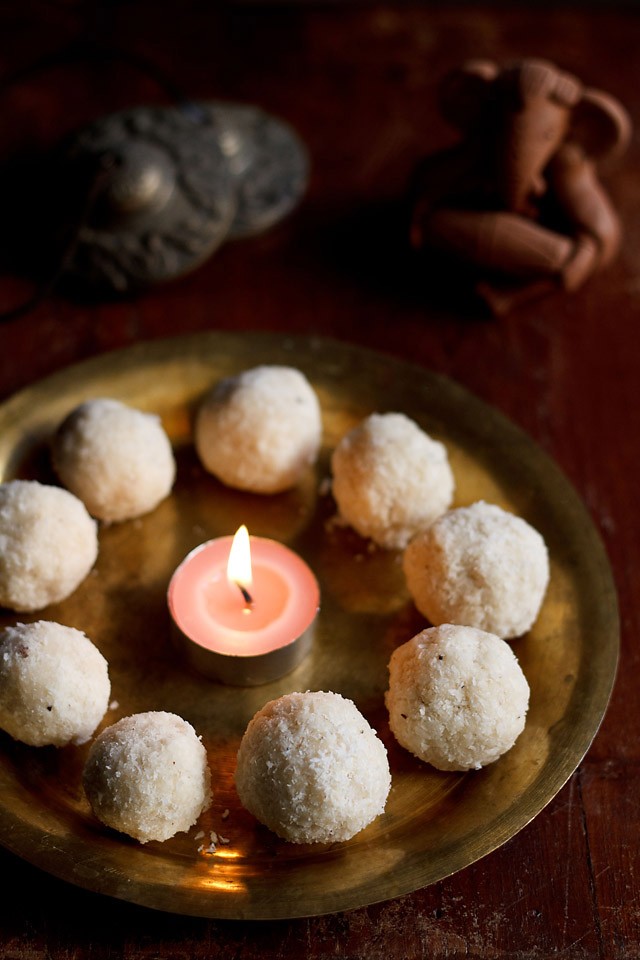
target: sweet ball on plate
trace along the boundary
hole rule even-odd
[[[386,749],[353,702],[334,692],[289,693],[266,704],[251,720],[242,739],[237,758],[236,785],[242,805],[263,824],[286,841],[305,843],[346,841],[363,829],[384,811],[391,781]]]
[[[143,843],[153,840],[163,841],[190,828],[211,802],[210,775],[205,748],[191,724],[175,714],[161,711],[151,711],[125,717],[102,731],[92,744],[83,771],[83,788],[94,814],[106,825]]]
[[[110,684],[107,661],[94,644],[79,630],[51,621],[38,621],[33,623],[9,626],[0,631],[0,728],[17,740],[32,746],[82,744],[90,739],[107,711],[110,693]]]
[[[0,606],[20,612],[35,611],[65,599],[78,587],[92,568],[98,553],[97,523],[90,516],[82,502],[69,491],[34,481],[14,480],[0,484]]]
[[[54,468],[63,485],[84,502],[90,514],[104,522],[120,522],[150,513],[170,492],[175,479],[176,465],[170,441],[157,415],[140,411],[111,398],[96,398],[87,401],[72,410],[60,425],[52,440],[52,458]]]
[[[389,662],[389,687],[386,696],[390,727],[398,742],[416,757],[443,771],[463,771],[480,768],[495,761],[512,747],[524,728],[529,701],[529,685],[511,647],[496,635],[470,627],[444,624],[423,631],[394,651]]]
[[[403,549],[416,532],[429,524],[449,508],[453,497],[454,481],[445,446],[432,438],[407,416],[399,412],[370,415],[341,439],[332,454],[333,492],[341,518],[360,534],[386,549]]]
[[[495,505],[481,502],[449,511],[411,541],[404,554],[403,563],[407,586],[417,608],[432,624],[453,623],[471,626],[494,633],[505,639],[512,639],[528,631],[537,618],[549,581],[549,563],[547,547],[541,535],[523,519]]]
[[[316,393],[304,375],[298,369],[276,365],[262,365],[224,379],[215,385],[203,400],[198,411],[195,424],[195,446],[204,468],[229,487],[260,494],[275,494],[296,486],[308,468],[315,463],[321,443],[322,427],[320,406]]]

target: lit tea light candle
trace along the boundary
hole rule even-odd
[[[241,527],[234,537],[223,537],[204,543],[190,552],[175,571],[168,587],[168,607],[188,661],[200,672],[209,677],[232,685],[257,685],[274,680],[292,671],[310,651],[313,625],[318,612],[320,595],[317,580],[307,564],[296,553],[277,541],[249,536],[246,527]]]

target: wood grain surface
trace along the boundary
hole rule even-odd
[[[207,921],[157,913],[75,889],[2,851],[0,858],[5,891],[0,912],[0,956],[9,960],[174,960],[294,958],[368,960],[428,958],[631,960],[640,956],[639,761],[640,505],[636,472],[640,467],[640,149],[637,133],[627,155],[605,182],[625,226],[622,250],[614,264],[572,295],[556,294],[492,320],[464,292],[464,274],[449,276],[444,284],[408,252],[403,204],[409,176],[419,158],[451,141],[451,133],[435,111],[435,87],[444,72],[470,56],[507,60],[521,55],[546,57],[621,99],[640,128],[640,17],[634,4],[258,4],[45,2],[26,1],[0,4],[0,67],[4,77],[82,36],[149,56],[194,98],[251,101],[289,120],[307,142],[313,163],[310,189],[300,210],[268,234],[226,245],[196,273],[132,299],[92,302],[59,288],[25,316],[0,326],[0,398],[75,361],[142,340],[201,330],[269,330],[335,337],[413,361],[452,377],[519,424],[559,463],[585,501],[606,545],[618,587],[622,630],[622,663],[608,714],[584,762],[553,802],[504,847],[451,878],[402,898],[348,913],[288,922],[242,923]],[[20,230],[0,228],[3,259],[0,310],[7,310],[30,293],[42,230],[42,196],[29,176],[32,164],[78,126],[113,109],[167,100],[150,78],[122,64],[84,60],[1,86],[2,203],[21,210]]]

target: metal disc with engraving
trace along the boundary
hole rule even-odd
[[[223,132],[212,118],[200,119],[179,108],[142,107],[109,115],[91,124],[77,135],[66,153],[67,173],[76,190],[85,190],[91,197],[86,217],[80,224],[70,272],[88,282],[124,292],[177,277],[195,268],[214,252],[226,238],[236,213],[236,188],[229,161],[222,148]]]
[[[270,228],[294,210],[307,188],[309,179],[309,159],[306,147],[289,124],[255,106],[219,101],[199,103],[219,131],[221,148],[229,163],[237,187],[237,208],[230,231],[230,238],[239,238],[257,234]]]

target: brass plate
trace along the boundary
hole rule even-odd
[[[562,787],[586,753],[604,714],[615,676],[619,644],[616,594],[605,552],[584,506],[561,472],[533,442],[496,412],[453,383],[420,368],[338,342],[263,334],[209,333],[144,344],[93,359],[25,389],[0,407],[0,477],[25,476],[51,481],[46,439],[69,409],[90,396],[108,395],[159,413],[176,446],[179,466],[175,492],[151,516],[101,529],[97,567],[68,600],[30,619],[55,619],[86,631],[109,660],[114,706],[103,723],[150,708],[174,711],[189,720],[204,739],[213,771],[215,802],[196,827],[165,842],[140,845],[95,821],[79,786],[86,747],[30,749],[0,734],[0,842],[29,862],[81,887],[165,911],[216,918],[291,918],[351,909],[405,894],[456,872],[499,847],[536,816]],[[515,511],[541,531],[549,546],[552,565],[551,585],[535,629],[513,644],[532,689],[526,729],[510,752],[483,771],[460,774],[437,773],[398,747],[389,731],[383,701],[390,652],[424,626],[407,596],[396,554],[370,549],[354,533],[331,523],[335,507],[321,480],[328,475],[328,455],[339,438],[368,412],[401,410],[447,444],[457,481],[457,505],[483,498]],[[388,746],[393,782],[386,813],[348,843],[300,846],[283,843],[241,809],[232,784],[236,750],[249,718],[267,701],[286,692],[307,689],[335,690],[354,700]],[[206,539],[234,531],[244,521],[252,533],[282,540],[303,555],[320,580],[322,603],[312,655],[286,679],[258,688],[226,688],[188,671],[172,646],[165,597],[170,574],[190,549]],[[253,496],[225,489],[200,468],[190,442],[193,411],[204,390],[219,378],[261,363],[284,363],[302,369],[317,390],[322,404],[325,442],[319,468],[294,492],[273,497]],[[230,840],[211,855],[198,850],[212,830]],[[27,619],[4,613],[0,624]]]

